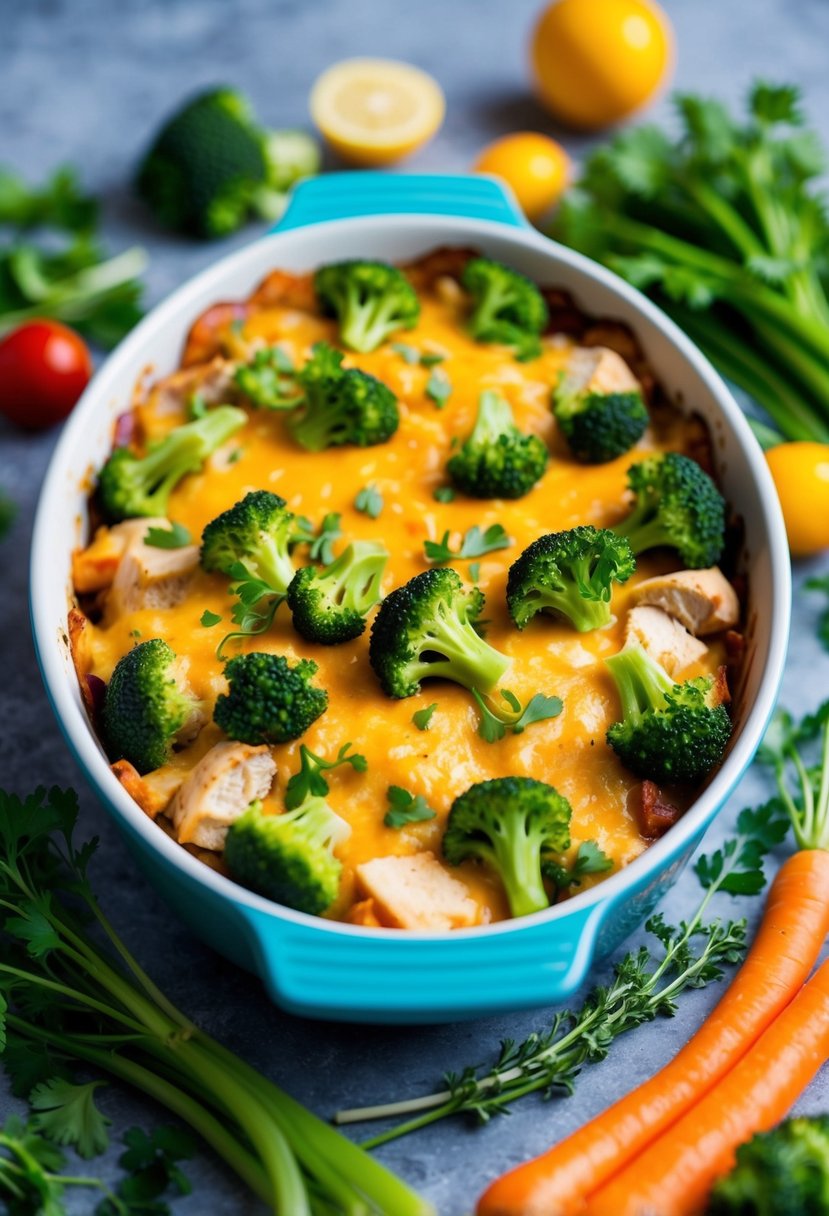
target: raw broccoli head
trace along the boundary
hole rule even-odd
[[[111,759],[126,759],[142,774],[159,768],[169,760],[175,743],[199,722],[200,704],[178,669],[177,656],[167,643],[159,638],[138,644],[117,663],[105,693],[102,714],[102,731]]]
[[[381,543],[357,541],[349,545],[335,561],[323,569],[309,566],[297,571],[288,589],[287,600],[292,613],[294,626],[298,633],[308,641],[329,645],[342,643],[358,637],[365,631],[366,615],[381,597],[380,585],[388,559],[388,553]]]
[[[234,381],[247,399],[257,407],[277,411],[292,410],[302,403],[304,394],[290,361],[278,347],[266,347],[256,351],[249,363],[239,366],[234,373]]]
[[[653,548],[665,546],[676,549],[688,568],[705,568],[716,564],[723,551],[725,535],[725,502],[712,479],[693,459],[677,453],[666,453],[632,465],[628,472],[628,485],[635,499],[631,513],[614,528],[617,533],[627,538],[635,555]]]
[[[447,463],[447,471],[455,486],[472,497],[516,499],[527,495],[544,473],[549,455],[545,444],[536,436],[522,433],[515,425],[510,405],[499,393],[489,390],[481,394],[475,427],[470,435]]]
[[[226,664],[225,673],[229,682],[229,693],[218,696],[213,719],[229,738],[254,745],[283,743],[300,737],[326,709],[328,704],[328,692],[312,684],[311,679],[318,669],[316,662],[302,659],[292,668],[285,657],[263,652],[255,652],[234,657]]]
[[[624,583],[635,571],[635,561],[628,542],[611,531],[587,525],[542,536],[530,544],[510,568],[507,583],[507,604],[511,617],[519,629],[524,629],[538,611],[567,619],[579,631],[585,632],[608,625],[611,617],[610,606],[613,582]]]
[[[225,87],[210,90],[192,99],[164,124],[142,161],[136,179],[136,189],[162,225],[201,237],[215,238],[229,234],[239,228],[252,210],[274,219],[285,191],[298,178],[317,171],[319,154],[313,141],[297,132],[267,132],[257,125],[248,102],[238,91]]]
[[[322,341],[314,345],[312,358],[298,377],[306,395],[303,407],[290,417],[288,424],[295,439],[307,450],[319,451],[331,446],[349,445],[370,446],[385,442],[396,432],[399,424],[399,413],[396,398],[390,389],[378,379],[357,369],[341,368],[342,354]]]
[[[576,391],[568,391],[567,381],[565,376],[553,396],[553,412],[575,458],[584,464],[598,464],[613,460],[631,449],[643,435],[649,422],[649,415],[641,394],[637,391],[607,393]]]
[[[354,259],[323,266],[315,273],[314,284],[317,297],[323,309],[339,321],[341,342],[352,350],[366,352],[374,350],[398,330],[414,328],[419,318],[420,306],[416,292],[401,270],[384,262]]]
[[[201,418],[176,428],[142,457],[138,457],[128,448],[116,448],[100,471],[98,489],[100,504],[108,522],[115,522],[137,516],[166,516],[169,495],[186,474],[200,470],[205,460],[247,421],[244,411],[225,405],[211,410]]]
[[[638,644],[630,644],[606,661],[616,684],[621,699],[623,718],[609,728],[606,739],[626,767],[638,776],[656,781],[695,783],[701,781],[722,758],[731,734],[732,724],[713,677],[701,677],[679,684],[674,683],[662,667]]]
[[[539,335],[547,326],[549,315],[545,300],[534,283],[523,275],[502,264],[490,259],[480,257],[471,259],[467,264],[462,275],[462,285],[472,297],[473,309],[468,324],[471,335],[479,342],[498,342],[512,347],[519,361],[537,357],[541,350]]]
[[[454,800],[443,839],[443,852],[449,864],[457,865],[468,859],[480,860],[500,877],[505,888],[512,916],[517,917],[546,909],[550,903],[542,878],[542,863],[546,854],[564,852],[570,845],[569,826],[572,812],[569,802],[551,786],[532,778],[506,777],[476,783]]]
[[[470,689],[488,689],[495,685],[510,665],[510,660],[485,642],[474,629],[484,605],[484,597],[479,589],[465,589],[458,574],[449,567],[426,570],[392,593],[382,602],[372,629],[369,651],[370,662],[385,692],[391,697],[406,698],[419,692],[421,680],[434,677],[448,679]]]
[[[200,559],[203,570],[235,576],[237,566],[242,565],[251,577],[262,581],[277,594],[284,595],[296,571],[289,550],[294,515],[287,509],[285,500],[271,491],[257,490],[249,493],[240,501],[207,524],[203,532]]]
[[[264,815],[260,803],[254,803],[230,828],[226,839],[224,856],[232,877],[247,887],[281,904],[314,915],[322,914],[338,896],[342,867],[332,849],[350,835],[351,827],[334,813],[322,797],[310,797],[295,810],[276,815]]]
[[[757,1134],[737,1149],[735,1167],[713,1186],[705,1216],[822,1216],[829,1211],[829,1115],[790,1118],[769,1132]]]

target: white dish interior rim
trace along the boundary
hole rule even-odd
[[[737,403],[719,375],[687,336],[644,295],[598,264],[528,228],[511,228],[499,222],[413,213],[332,220],[313,225],[314,232],[346,227],[355,237],[378,229],[402,231],[440,229],[444,244],[446,230],[456,230],[458,241],[473,242],[476,233],[528,247],[603,285],[660,331],[707,385],[743,451],[759,489],[764,511],[763,527],[769,545],[777,611],[771,625],[767,660],[758,695],[724,764],[677,824],[633,861],[591,889],[545,911],[484,926],[441,932],[406,931],[393,935],[401,950],[411,941],[449,942],[459,938],[517,932],[522,928],[584,912],[623,893],[626,886],[647,871],[656,873],[694,837],[700,826],[730,795],[747,767],[773,713],[786,656],[791,602],[790,564],[785,528],[773,483],[761,449]],[[279,268],[279,247],[310,227],[271,233],[220,260],[178,288],[147,315],[101,367],[71,415],[52,456],[36,513],[31,553],[30,592],[35,649],[49,696],[64,733],[85,773],[104,800],[173,865],[218,895],[267,916],[336,934],[389,939],[388,931],[327,920],[275,904],[222,876],[182,848],[140,809],[110,770],[76,691],[67,680],[52,618],[47,611],[49,575],[49,522],[53,512],[64,508],[66,475],[71,473],[80,486],[87,469],[72,469],[67,460],[72,448],[140,347],[150,363],[154,337],[169,324],[181,325],[178,315],[203,294],[216,302],[223,300],[222,285],[228,274],[258,254],[265,269]]]

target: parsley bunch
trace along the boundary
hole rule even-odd
[[[106,1131],[102,1120],[91,1113],[94,1089],[59,1084],[69,1061],[81,1062],[130,1084],[158,1101],[190,1126],[278,1216],[433,1216],[433,1208],[399,1179],[199,1029],[167,999],[127,949],[99,907],[87,876],[96,842],[77,846],[72,838],[78,811],[76,794],[55,788],[21,799],[0,791],[0,1023],[7,1036],[2,1059],[20,1087],[32,1088],[37,1121],[52,1135],[93,1151]],[[28,1167],[17,1149],[39,1131],[16,1126],[0,1143],[7,1155],[0,1165],[0,1181],[15,1183],[16,1171]],[[154,1169],[160,1146],[142,1141],[128,1144],[130,1170]],[[160,1208],[129,1206],[121,1188],[107,1196],[100,1216],[125,1216],[133,1211],[160,1212]],[[61,1155],[55,1150],[40,1162],[49,1186],[88,1185],[60,1175]]]
[[[817,135],[805,127],[797,88],[756,82],[749,94],[746,118],[740,120],[720,102],[688,94],[675,98],[679,124],[677,138],[651,125],[625,131],[590,157],[579,185],[563,200],[554,235],[605,264],[656,299],[704,350],[721,372],[753,396],[788,440],[829,441],[829,219],[817,181],[825,170],[825,157]]]

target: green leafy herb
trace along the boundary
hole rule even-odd
[[[414,724],[419,730],[424,731],[428,730],[433,715],[437,707],[437,703],[433,703],[425,708],[415,712],[412,716],[412,720]]]
[[[456,496],[456,492],[452,486],[438,486],[433,492],[433,500],[443,503],[453,502]]]
[[[223,618],[218,614],[215,613],[208,609],[206,609],[200,618],[200,624],[207,628],[213,627],[221,622]]]
[[[420,364],[425,368],[431,368],[445,361],[445,356],[435,352],[423,352],[420,356]]]
[[[430,374],[425,387],[426,396],[434,402],[438,409],[444,408],[452,392],[452,385],[443,368],[435,368]]]
[[[0,997],[8,1040],[2,1060],[17,1088],[22,1068],[37,1087],[52,1056],[52,1078],[68,1063],[104,1073],[150,1096],[191,1126],[270,1210],[294,1214],[322,1211],[365,1212],[367,1216],[428,1216],[429,1206],[384,1167],[301,1106],[193,1024],[150,979],[108,921],[93,892],[88,875],[96,844],[75,845],[73,835],[78,814],[77,795],[54,787],[22,799],[0,791]],[[127,1133],[121,1163],[128,1173],[112,1194],[98,1181],[63,1173],[64,1155],[39,1130],[10,1118],[0,1133],[0,1193],[11,1212],[60,1214],[63,1192],[70,1187],[92,1186],[105,1196],[101,1216],[164,1216],[163,1193],[170,1188],[183,1194],[190,1188],[177,1163],[192,1153],[190,1138],[176,1129]],[[50,1119],[53,1132],[89,1149],[101,1143],[105,1128],[88,1106],[89,1089],[52,1081],[37,1091],[38,1119]]]
[[[340,526],[341,514],[334,512],[325,515],[318,532],[310,519],[304,516],[296,517],[296,529],[291,538],[291,545],[309,544],[309,555],[312,561],[317,561],[324,565],[329,565],[334,561],[333,543],[343,534]]]
[[[520,734],[529,726],[537,722],[557,717],[562,711],[563,703],[560,698],[537,693],[523,707],[517,697],[511,691],[502,689],[499,693],[506,706],[493,706],[491,699],[485,699],[477,690],[473,690],[473,695],[481,714],[478,730],[478,734],[488,742],[496,742],[504,738],[508,730],[515,734]]]
[[[478,558],[490,552],[510,547],[512,542],[501,524],[490,525],[484,532],[476,525],[469,529],[464,535],[458,550],[453,550],[450,545],[450,533],[447,529],[439,542],[424,541],[424,552],[427,559],[434,564],[444,564],[453,560]]]
[[[797,89],[757,82],[749,94],[747,116],[734,116],[722,103],[688,94],[675,97],[679,121],[676,135],[648,125],[628,129],[590,155],[578,187],[565,197],[558,214],[555,236],[605,264],[654,297],[701,346],[721,372],[754,396],[783,435],[792,440],[829,441],[829,304],[827,297],[826,252],[829,247],[829,215],[821,195],[825,157],[816,134],[804,129]]]
[[[208,407],[207,402],[203,394],[196,392],[190,396],[188,406],[188,415],[191,420],[197,420],[204,417],[208,411]]]
[[[543,862],[542,869],[545,876],[553,882],[559,894],[572,887],[580,886],[584,877],[593,874],[606,872],[613,868],[613,862],[594,840],[587,840],[580,844],[576,854],[568,866],[551,860]]]
[[[480,576],[481,563],[477,561],[470,564],[469,571],[469,577],[472,582],[476,584],[479,580]]]
[[[431,809],[422,795],[413,795],[404,788],[393,785],[388,788],[387,795],[390,806],[384,817],[383,823],[390,828],[399,829],[411,823],[427,821],[436,817],[436,812]]]
[[[782,811],[787,815],[800,849],[829,849],[829,699],[812,714],[808,714],[797,724],[786,710],[777,710],[758,753],[758,760],[772,767],[776,780],[779,797],[770,804],[770,815]],[[817,756],[813,758],[808,755],[818,739]]]
[[[90,1158],[103,1153],[108,1146],[109,1138],[106,1129],[110,1121],[99,1112],[94,1101],[95,1090],[105,1084],[102,1080],[79,1085],[58,1077],[35,1086],[29,1098],[30,1105],[35,1114],[31,1124],[56,1144],[75,1147],[81,1157]]]
[[[818,623],[818,636],[825,649],[829,652],[829,605],[821,614]],[[829,575],[811,578],[805,582],[806,589],[824,593],[829,597]]]
[[[367,486],[359,491],[355,499],[355,509],[376,520],[383,510],[384,502],[382,494],[373,486]]]
[[[328,760],[313,753],[303,744],[300,748],[300,770],[291,776],[286,787],[285,805],[288,810],[295,809],[311,796],[324,797],[329,793],[328,780],[323,776],[324,772],[331,771],[343,765],[350,765],[354,772],[367,772],[368,765],[365,756],[349,751],[353,745],[349,742],[342,745],[334,760]]]
[[[396,342],[391,344],[392,349],[408,364],[413,365],[419,364],[421,356],[420,350],[410,345],[400,342]]]
[[[722,978],[724,967],[741,961],[746,947],[745,921],[704,920],[710,904],[718,892],[738,890],[740,874],[752,875],[745,890],[758,891],[755,879],[759,861],[773,845],[776,834],[765,814],[740,816],[735,837],[722,848],[722,865],[712,860],[696,864],[705,890],[690,919],[674,927],[666,924],[661,914],[653,915],[646,926],[654,945],[626,953],[615,967],[611,981],[592,990],[579,1008],[556,1015],[548,1029],[530,1033],[522,1043],[502,1041],[500,1054],[490,1067],[471,1066],[447,1075],[445,1089],[424,1097],[340,1112],[334,1118],[340,1124],[369,1120],[413,1116],[362,1143],[371,1149],[451,1115],[468,1113],[485,1122],[494,1114],[508,1112],[510,1105],[528,1093],[571,1095],[584,1066],[605,1059],[616,1040],[642,1024],[676,1012],[678,998],[688,989],[703,987]],[[590,848],[588,865],[598,860]]]
[[[231,641],[261,635],[269,630],[279,607],[285,598],[284,594],[277,594],[269,584],[250,575],[243,563],[235,563],[231,568],[231,577],[236,581],[228,587],[229,594],[236,596],[238,601],[231,612],[231,621],[239,627],[223,637],[216,650],[217,659],[224,661],[226,647]]]
[[[144,537],[144,543],[149,546],[167,550],[172,550],[184,547],[191,543],[192,537],[188,529],[179,523],[173,521],[169,530],[154,526],[149,528]]]

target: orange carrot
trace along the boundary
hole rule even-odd
[[[570,1216],[583,1210],[583,1200],[626,1165],[654,1139],[671,1126],[736,1065],[796,994],[814,966],[829,929],[829,852],[822,848],[800,851],[785,862],[771,886],[759,932],[744,963],[726,994],[694,1037],[662,1071],[558,1145],[495,1181],[481,1197],[476,1208],[478,1216]]]
[[[758,1132],[768,1130],[782,1118],[829,1057],[829,963],[828,959],[731,1072],[684,1116],[587,1201],[586,1216],[690,1216],[701,1211],[714,1180],[733,1166],[736,1147]]]

